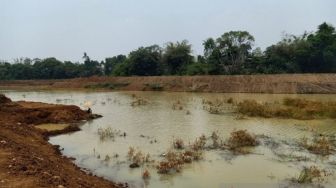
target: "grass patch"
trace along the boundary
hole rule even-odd
[[[282,104],[272,103],[259,103],[254,100],[245,100],[237,104],[237,111],[242,114],[254,117],[263,117],[267,118],[276,117],[284,118],[301,119],[310,119],[327,118],[331,118],[336,119],[336,102],[325,102],[313,101],[304,99],[290,98],[285,98]]]

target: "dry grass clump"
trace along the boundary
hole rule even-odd
[[[158,173],[163,174],[173,173],[180,172],[184,164],[193,162],[202,159],[203,155],[203,150],[205,146],[206,142],[206,139],[204,135],[201,136],[187,146],[184,146],[183,141],[180,139],[176,139],[174,142],[174,148],[178,150],[174,151],[169,151],[164,155],[165,159],[158,164],[157,167]]]
[[[131,162],[130,167],[131,168],[135,168],[139,167],[144,164],[154,162],[151,159],[149,154],[143,154],[142,151],[136,149],[132,147],[130,147],[127,156],[129,161]]]
[[[313,139],[313,143],[308,143],[308,140],[305,138],[302,139],[302,143],[303,147],[304,147],[312,153],[324,156],[332,154],[332,153],[334,150],[333,144],[332,143],[329,139],[324,136],[322,137]]]
[[[184,149],[184,143],[182,139],[175,139],[173,143],[174,148],[177,149]]]
[[[202,100],[203,108],[205,110],[212,114],[222,114],[228,112],[231,108],[232,107],[227,105],[230,104],[234,104],[234,102],[233,98],[228,98],[230,99],[222,100],[217,99],[213,101],[209,100]]]
[[[233,98],[231,98],[231,97],[225,101],[228,103],[231,104],[235,103],[234,102]]]
[[[319,168],[315,166],[310,166],[312,167],[304,167],[304,168],[301,172],[298,178],[293,180],[295,180],[295,182],[302,184],[310,183],[314,183],[315,182],[320,183],[324,181],[325,181],[325,177],[332,175],[325,170],[319,169]]]
[[[255,136],[252,135],[245,130],[240,130],[232,132],[230,137],[227,143],[227,144],[229,147],[229,149],[234,150],[243,147],[255,146],[258,145],[258,141],[257,141]]]
[[[183,110],[184,109],[184,105],[182,104],[180,100],[177,100],[177,101],[173,103],[172,108],[174,110]]]
[[[213,132],[211,136],[212,142],[212,146],[213,148],[217,148],[221,146],[222,144],[221,142],[220,144],[220,139],[217,132]]]
[[[192,143],[191,143],[189,147],[194,151],[198,151],[203,150],[206,144],[206,139],[204,135],[198,138],[196,138],[196,140]]]
[[[173,173],[180,172],[181,169],[183,164],[184,164],[183,160],[181,159],[179,154],[175,152],[171,152],[170,150],[165,156],[165,160],[160,162],[157,166],[158,173],[163,174]]]
[[[145,179],[149,179],[150,178],[150,174],[148,170],[147,169],[145,170],[144,171],[142,175],[142,178]]]
[[[226,102],[222,100],[216,99],[215,101],[205,100],[203,98],[202,104],[203,102],[203,109],[207,111],[212,114],[221,114],[225,112],[226,111],[225,104]]]
[[[134,97],[135,99],[131,102],[131,106],[134,107],[138,106],[147,105],[148,103],[148,101],[142,98],[134,96],[136,97]]]
[[[255,117],[255,116],[264,117],[268,118],[273,116],[272,113],[273,115],[272,107],[266,104],[261,104],[254,100],[245,100],[242,102],[238,103],[237,108],[238,112],[242,114],[250,116]]]
[[[105,162],[109,162],[111,159],[112,158],[108,155],[106,155],[104,160]]]
[[[180,172],[184,164],[189,163],[190,163],[193,161],[199,160],[201,159],[203,154],[202,151],[197,151],[190,149],[187,150],[182,152],[178,152],[170,151],[165,155],[165,159],[158,164],[157,167],[158,173],[163,174],[175,173]]]
[[[285,98],[282,104],[272,103],[259,103],[254,100],[245,100],[237,104],[237,111],[245,115],[252,116],[267,117],[265,118],[274,117],[288,118],[299,119],[304,119],[327,118],[336,118],[336,102],[325,102],[313,101],[304,99],[290,98]]]
[[[98,134],[100,138],[101,141],[104,141],[109,139],[114,140],[116,136],[121,136],[125,135],[125,133],[121,133],[121,131],[119,130],[115,130],[110,127],[106,128],[98,128]]]

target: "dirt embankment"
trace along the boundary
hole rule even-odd
[[[64,80],[32,80],[10,81],[0,81],[0,89],[84,89],[115,90],[140,91],[147,91],[151,90],[158,91],[176,91],[199,92],[212,92],[235,93],[301,93],[323,93],[327,94],[336,93],[336,74],[281,74],[279,75],[248,75],[226,76],[167,76],[145,77],[100,77],[80,78]]]
[[[72,163],[70,159],[61,155],[59,148],[48,143],[47,138],[44,134],[32,125],[43,123],[68,123],[91,119],[91,115],[75,106],[55,105],[41,103],[25,102],[13,102],[5,96],[0,94],[0,187],[84,187],[121,187],[121,186],[98,177],[94,176],[83,171]]]

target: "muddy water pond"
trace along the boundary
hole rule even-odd
[[[304,137],[309,138],[316,134],[336,135],[336,121],[331,119],[317,120],[299,120],[268,118],[239,118],[230,104],[227,104],[227,112],[222,114],[211,114],[203,108],[202,100],[225,100],[232,97],[236,102],[246,99],[253,99],[263,102],[281,101],[284,97],[305,98],[314,100],[329,101],[336,101],[336,95],[286,95],[264,94],[234,94],[200,93],[139,92],[89,92],[55,91],[28,92],[16,91],[1,91],[14,100],[24,100],[64,104],[72,104],[84,107],[89,104],[93,112],[103,115],[103,118],[84,123],[79,131],[74,133],[51,137],[50,142],[63,148],[62,153],[67,156],[75,158],[75,164],[97,175],[116,182],[127,182],[130,187],[289,187],[297,187],[297,184],[292,184],[290,179],[299,177],[301,170],[306,166],[315,166],[327,170],[330,174],[321,181],[317,183],[326,187],[336,187],[336,159],[335,155],[321,157],[299,147],[297,143]],[[202,159],[184,165],[180,172],[167,174],[158,174],[155,166],[166,152],[173,149],[173,140],[178,138],[183,140],[186,145],[202,135],[210,136],[215,130],[223,141],[228,139],[232,131],[242,129],[256,135],[260,144],[252,149],[252,153],[244,155],[234,154],[230,151],[219,149],[205,149]],[[137,168],[129,168],[130,163],[127,158],[129,147],[133,147],[145,154],[150,154],[151,159],[157,161],[152,164],[146,164]],[[112,138],[103,139],[98,133],[102,130],[112,130],[118,133]],[[137,97],[146,100],[146,104],[132,104]],[[145,169],[149,171],[150,178],[143,180],[142,175]]]

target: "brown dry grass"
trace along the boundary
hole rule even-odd
[[[136,98],[131,102],[131,106],[134,107],[138,106],[147,105],[148,103],[148,101],[142,98]]]
[[[258,145],[258,141],[257,141],[255,136],[249,133],[245,130],[237,130],[239,131],[234,131],[232,132],[230,137],[227,143],[227,144],[231,150],[235,150],[235,149],[243,147],[256,146]]]
[[[184,143],[182,139],[175,139],[173,143],[174,148],[177,149],[184,149]]]
[[[154,162],[151,158],[149,154],[145,154],[141,151],[134,148],[135,147],[130,147],[127,155],[128,159],[131,163],[130,167],[133,168],[138,167],[147,163],[151,163]]]
[[[274,103],[259,103],[254,100],[245,100],[237,104],[237,111],[242,114],[254,117],[263,117],[267,118],[274,117],[286,118],[301,119],[306,119],[329,118],[336,118],[336,102],[327,102],[313,101],[304,99],[294,98],[285,98],[282,105]]]
[[[324,182],[326,177],[331,175],[331,173],[328,173],[326,170],[320,169],[319,168],[315,166],[310,166],[312,167],[305,167],[301,172],[298,178],[294,180],[296,181],[295,182],[302,184],[313,183],[315,182],[318,183]]]
[[[228,104],[233,104],[235,103],[233,99],[231,98],[223,100],[222,99],[208,100],[202,99],[203,109],[207,111],[212,114],[222,114],[227,112],[231,109],[228,108],[232,107]]]
[[[312,153],[324,156],[332,154],[333,150],[334,152],[334,147],[331,141],[327,138],[323,136],[324,137],[316,138],[314,139],[312,143],[308,143],[308,140],[305,138],[302,139],[302,143],[303,147],[310,151]]]

